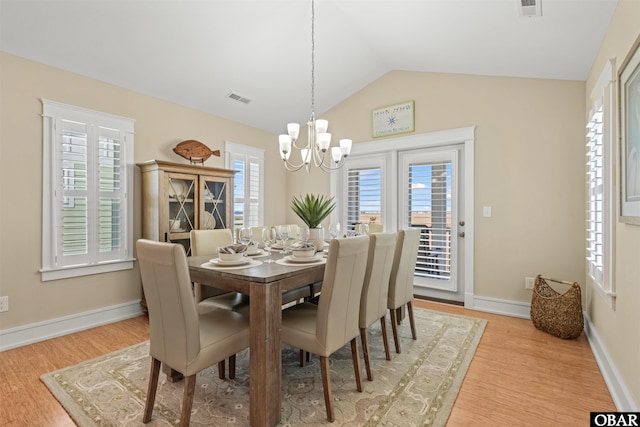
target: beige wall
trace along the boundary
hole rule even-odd
[[[615,283],[617,296],[615,308],[610,308],[592,288],[587,289],[587,305],[586,310],[593,323],[595,331],[604,344],[606,350],[620,376],[624,378],[637,408],[640,407],[640,338],[637,328],[640,323],[640,261],[640,226],[621,223],[616,223],[614,256]],[[606,36],[601,46],[588,79],[586,87],[587,99],[608,58],[615,58],[618,70],[629,53],[634,43],[640,36],[640,2],[633,0],[620,0]]]
[[[183,163],[187,162],[172,152],[174,146],[184,139],[198,139],[213,149],[224,150],[224,140],[265,148],[265,169],[269,176],[269,186],[284,188],[285,176],[276,152],[270,148],[276,145],[274,135],[187,108],[6,54],[0,52],[0,222],[2,226],[0,250],[0,295],[9,295],[10,311],[0,314],[0,330],[11,328],[132,301],[140,298],[140,281],[137,269],[113,273],[46,282],[40,281],[42,228],[42,98],[136,119],[134,162],[152,159],[160,159]],[[274,192],[276,198],[265,211],[265,221],[270,223],[280,222],[284,215],[284,196]],[[140,195],[139,172],[136,167],[135,238],[140,237]],[[224,167],[224,156],[209,158],[206,165]]]
[[[475,295],[511,301],[530,302],[532,292],[524,289],[524,277],[544,274],[584,283],[584,109],[584,82],[474,76],[395,71],[387,74],[321,117],[329,119],[331,132],[336,137],[350,137],[357,143],[371,140],[371,111],[375,108],[408,100],[415,100],[415,134],[476,125],[475,162]],[[308,189],[329,194],[329,177],[321,172],[309,175],[298,172],[295,180],[288,179],[289,196],[301,193]],[[493,218],[482,218],[482,206],[492,206]]]

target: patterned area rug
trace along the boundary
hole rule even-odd
[[[390,326],[388,327],[392,360],[386,362],[378,322],[369,329],[370,354],[374,381],[367,381],[361,360],[364,392],[357,393],[349,344],[330,357],[332,387],[336,420],[333,424],[327,423],[319,363],[316,356],[303,368],[299,367],[298,350],[283,345],[282,425],[385,426],[445,426],[461,384],[486,324],[485,320],[453,315],[422,309],[414,309],[418,339],[412,341],[408,318],[400,327],[402,354],[395,354]],[[149,371],[148,341],[83,363],[43,375],[42,380],[79,426],[141,426]],[[250,376],[248,370],[248,350],[238,354],[236,380],[219,380],[216,366],[198,374],[191,422],[193,426],[229,425],[248,426],[248,391]],[[183,382],[169,383],[161,373],[152,421],[147,426],[178,425]]]

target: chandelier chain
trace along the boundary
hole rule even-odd
[[[315,116],[315,13],[314,0],[312,0],[311,5],[311,13],[312,17],[311,24],[311,117],[314,118]]]

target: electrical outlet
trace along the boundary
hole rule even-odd
[[[0,298],[0,312],[5,312],[9,310],[9,297],[7,296],[3,296],[1,297]]]
[[[530,289],[531,291],[534,287],[534,285],[535,279],[531,277],[525,277],[525,289]]]

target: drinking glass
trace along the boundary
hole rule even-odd
[[[289,225],[283,225],[278,227],[278,237],[283,243],[283,248],[280,254],[288,254],[289,252],[287,249],[287,240],[289,239],[290,235],[290,229]]]
[[[271,227],[265,227],[262,231],[262,238],[264,246],[267,251],[269,255],[268,259],[264,260],[265,263],[272,263],[275,261],[270,258],[271,254],[271,246],[276,242],[277,238],[275,229]]]
[[[336,223],[331,223],[329,226],[329,235],[332,240],[338,238],[340,234],[340,223],[338,222]]]

